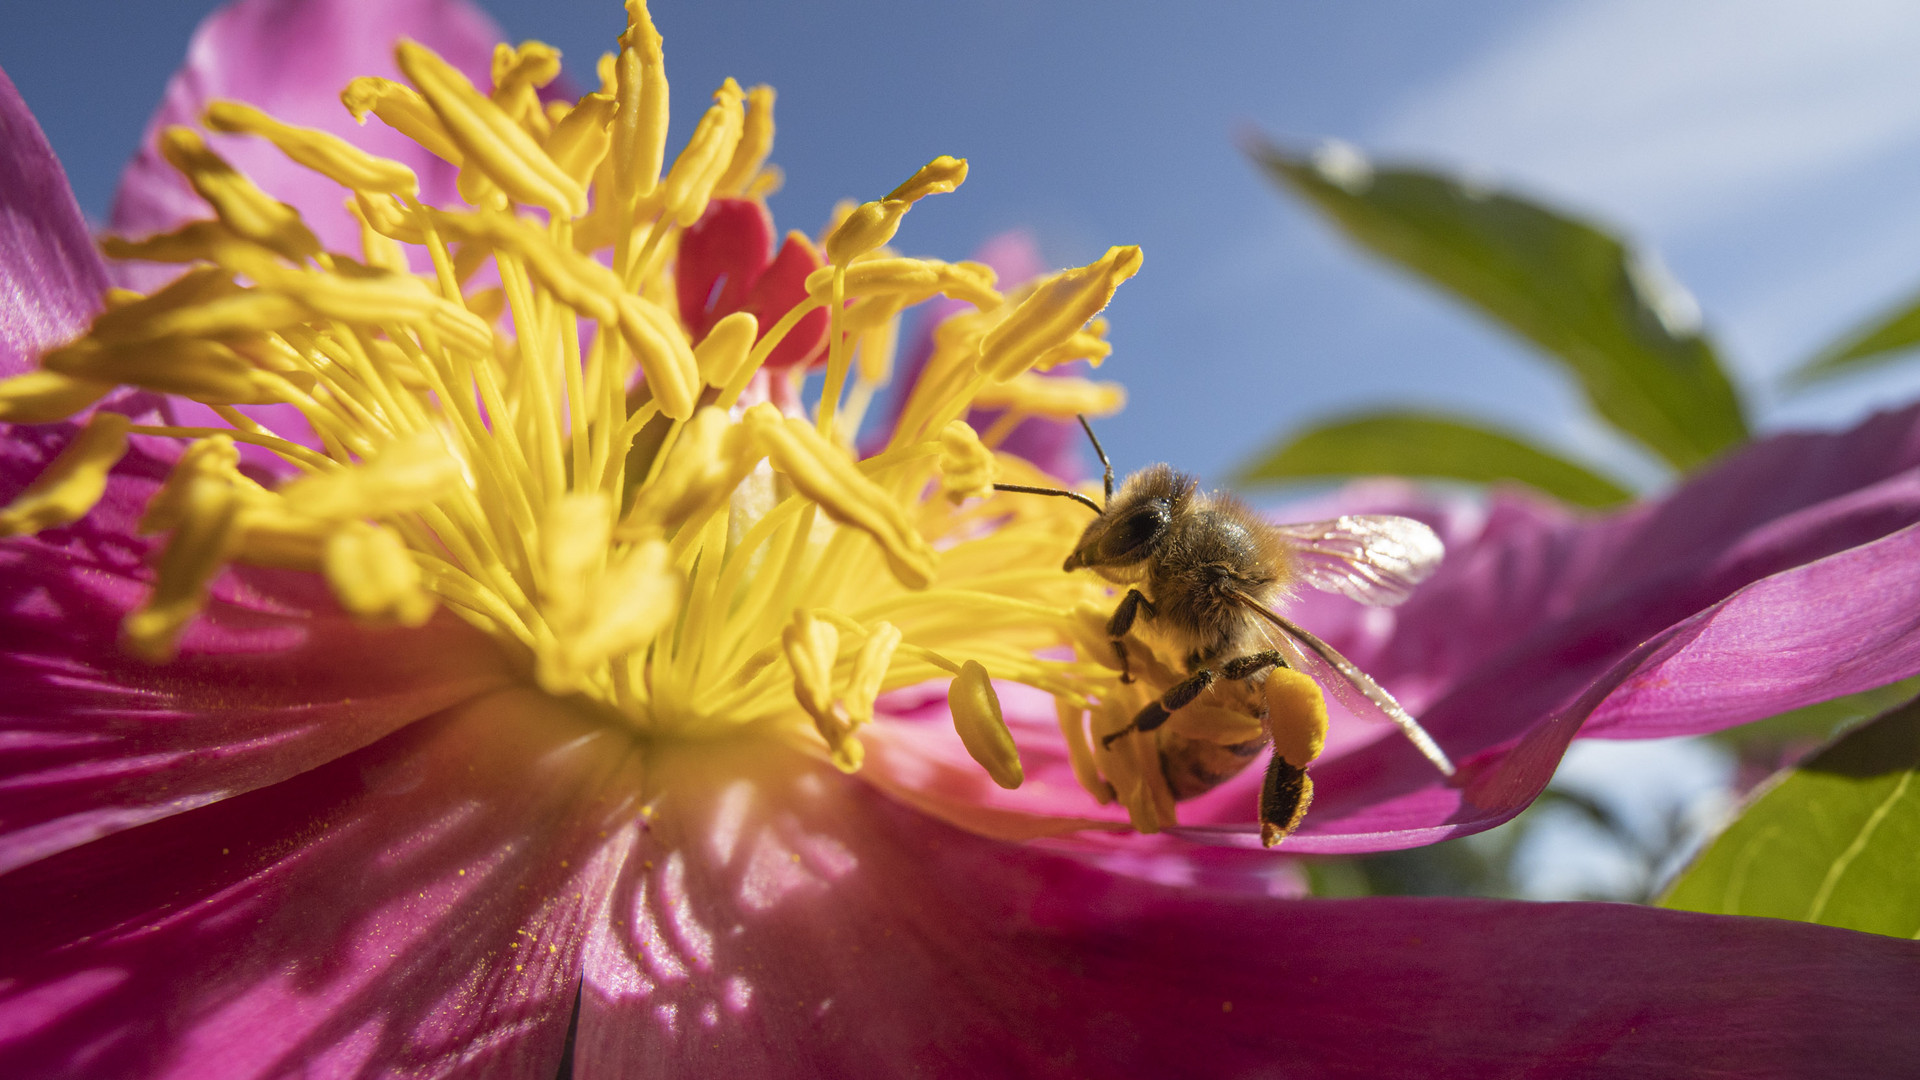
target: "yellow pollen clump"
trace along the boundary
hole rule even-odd
[[[236,562],[321,573],[346,611],[372,624],[418,625],[443,609],[487,632],[544,691],[589,702],[643,738],[714,738],[749,732],[791,740],[852,771],[881,694],[934,679],[949,680],[960,739],[998,784],[1018,785],[1022,766],[988,673],[1055,695],[1081,780],[1102,800],[1115,792],[1096,772],[1080,718],[1118,686],[1105,645],[1086,651],[1083,610],[1112,602],[1103,583],[1058,568],[1086,517],[1069,502],[993,493],[996,477],[1033,486],[1049,479],[964,422],[976,404],[1019,418],[1117,410],[1117,387],[1028,376],[1030,368],[1107,355],[1100,309],[1140,261],[1133,247],[1005,296],[988,267],[899,257],[885,249],[912,203],[959,187],[967,162],[943,156],[841,218],[819,242],[827,260],[786,313],[729,313],[696,342],[674,308],[679,239],[716,198],[759,198],[774,187],[772,89],[725,82],[678,155],[667,154],[669,102],[661,41],[641,0],[628,2],[629,27],[600,67],[600,88],[575,102],[542,103],[560,57],[539,42],[498,49],[487,89],[417,42],[396,46],[406,81],[355,79],[341,101],[362,124],[377,119],[456,168],[464,205],[426,206],[415,170],[234,101],[209,106],[206,129],[259,139],[341,187],[360,228],[360,251],[327,251],[297,210],[251,183],[189,127],[162,132],[161,152],[208,204],[210,217],[157,236],[105,241],[110,256],[178,264],[180,276],[148,296],[116,292],[86,335],[43,356],[43,369],[0,383],[0,421],[50,423],[82,412],[122,385],[211,405],[224,426],[194,427],[96,412],[35,484],[0,514],[0,533],[68,525],[98,501],[131,433],[185,444],[140,527],[163,537],[152,595],[124,621],[126,646],[158,662],[176,653],[221,568]],[[970,306],[946,322],[883,450],[858,457],[851,434],[892,370],[902,310],[941,295]],[[810,313],[827,312],[826,388],[813,417],[782,413],[769,386],[801,375],[762,367]],[[242,445],[277,455],[284,477],[264,485],[240,467]],[[312,434],[294,432],[242,406],[290,405]]]

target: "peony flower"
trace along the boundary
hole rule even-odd
[[[298,44],[326,92],[367,70],[333,71],[340,28],[368,19],[379,42],[477,23],[470,10],[437,0],[359,5],[244,1],[214,17],[167,102],[175,118],[253,137],[353,191],[351,232],[326,226],[309,180],[256,187],[225,138],[163,128],[161,154],[210,207],[109,248],[188,269],[146,296],[116,291],[89,328],[105,279],[54,159],[10,84],[0,80],[0,337],[4,526],[0,659],[0,1072],[16,1076],[727,1075],[1460,1075],[1671,1071],[1705,1060],[1734,1075],[1857,1073],[1912,1047],[1915,944],[1814,926],[1593,904],[1293,899],[1277,856],[1230,846],[1254,835],[1253,805],[1233,783],[1181,809],[1176,837],[1130,835],[1146,803],[1096,801],[1121,765],[1086,748],[1085,707],[1136,693],[1078,644],[1114,598],[1058,565],[1086,519],[1067,501],[980,495],[983,479],[1047,480],[960,421],[991,383],[996,407],[1045,416],[1026,369],[1104,352],[1088,321],[1140,260],[1132,249],[1007,293],[978,265],[898,259],[884,249],[914,200],[957,187],[965,164],[942,158],[838,222],[801,300],[725,311],[697,341],[678,306],[673,251],[718,197],[753,197],[772,124],[731,81],[673,161],[666,160],[661,43],[640,3],[596,93],[544,103],[558,58],[535,43],[481,57],[457,38],[398,47],[399,82],[353,82],[346,99],[422,143],[378,154],[195,94]],[[1416,502],[1455,550],[1427,593],[1386,620],[1318,602],[1301,610],[1423,710],[1465,779],[1443,784],[1401,742],[1341,719],[1317,776],[1321,802],[1290,846],[1367,851],[1490,826],[1525,804],[1582,723],[1618,736],[1706,729],[1913,672],[1909,416],[1821,442],[1756,446],[1659,504],[1594,522],[1509,498],[1486,513]],[[972,305],[946,322],[881,451],[854,459],[847,411],[875,388],[891,320],[938,291]],[[755,400],[758,367],[818,311],[828,315],[827,393],[813,422]]]

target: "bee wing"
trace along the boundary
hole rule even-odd
[[[1355,714],[1383,716],[1397,725],[1423,755],[1445,775],[1452,776],[1456,770],[1448,757],[1431,736],[1389,693],[1358,667],[1321,639],[1245,595],[1240,595],[1241,602],[1256,612],[1280,633],[1270,639],[1290,664],[1304,671]]]
[[[1406,599],[1414,587],[1431,574],[1444,556],[1444,546],[1432,528],[1414,519],[1393,515],[1350,515],[1327,521],[1273,527],[1292,554],[1291,567],[1298,578],[1314,588],[1339,594],[1372,606],[1395,606]]]

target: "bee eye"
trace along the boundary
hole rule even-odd
[[[1146,558],[1168,524],[1168,507],[1163,503],[1156,501],[1133,512],[1115,524],[1100,541],[1098,548],[1100,559],[1103,563],[1136,561]]]

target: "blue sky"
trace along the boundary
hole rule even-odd
[[[817,228],[837,197],[874,197],[939,152],[970,157],[974,173],[963,191],[916,208],[899,240],[911,252],[959,258],[1000,229],[1027,227],[1054,264],[1087,261],[1113,242],[1144,245],[1147,265],[1112,309],[1117,354],[1105,372],[1128,383],[1134,404],[1103,429],[1122,469],[1162,458],[1217,479],[1288,426],[1327,413],[1392,402],[1462,410],[1539,435],[1613,468],[1651,475],[1591,422],[1563,381],[1498,332],[1355,252],[1265,184],[1234,147],[1237,133],[1255,129],[1297,143],[1334,135],[1379,156],[1447,163],[1558,201],[1618,225],[1654,249],[1697,295],[1761,426],[1844,423],[1869,408],[1920,396],[1920,367],[1782,402],[1771,381],[1806,352],[1920,283],[1920,36],[1920,9],[1892,0],[1556,0],[1214,2],[1191,6],[1127,3],[656,2],[682,134],[723,75],[779,88],[777,158],[790,182],[772,203],[783,227]],[[103,217],[118,169],[208,2],[10,4],[0,57],[67,164],[85,210]],[[614,0],[494,0],[484,4],[515,38],[538,37],[559,46],[582,74],[623,24]]]

